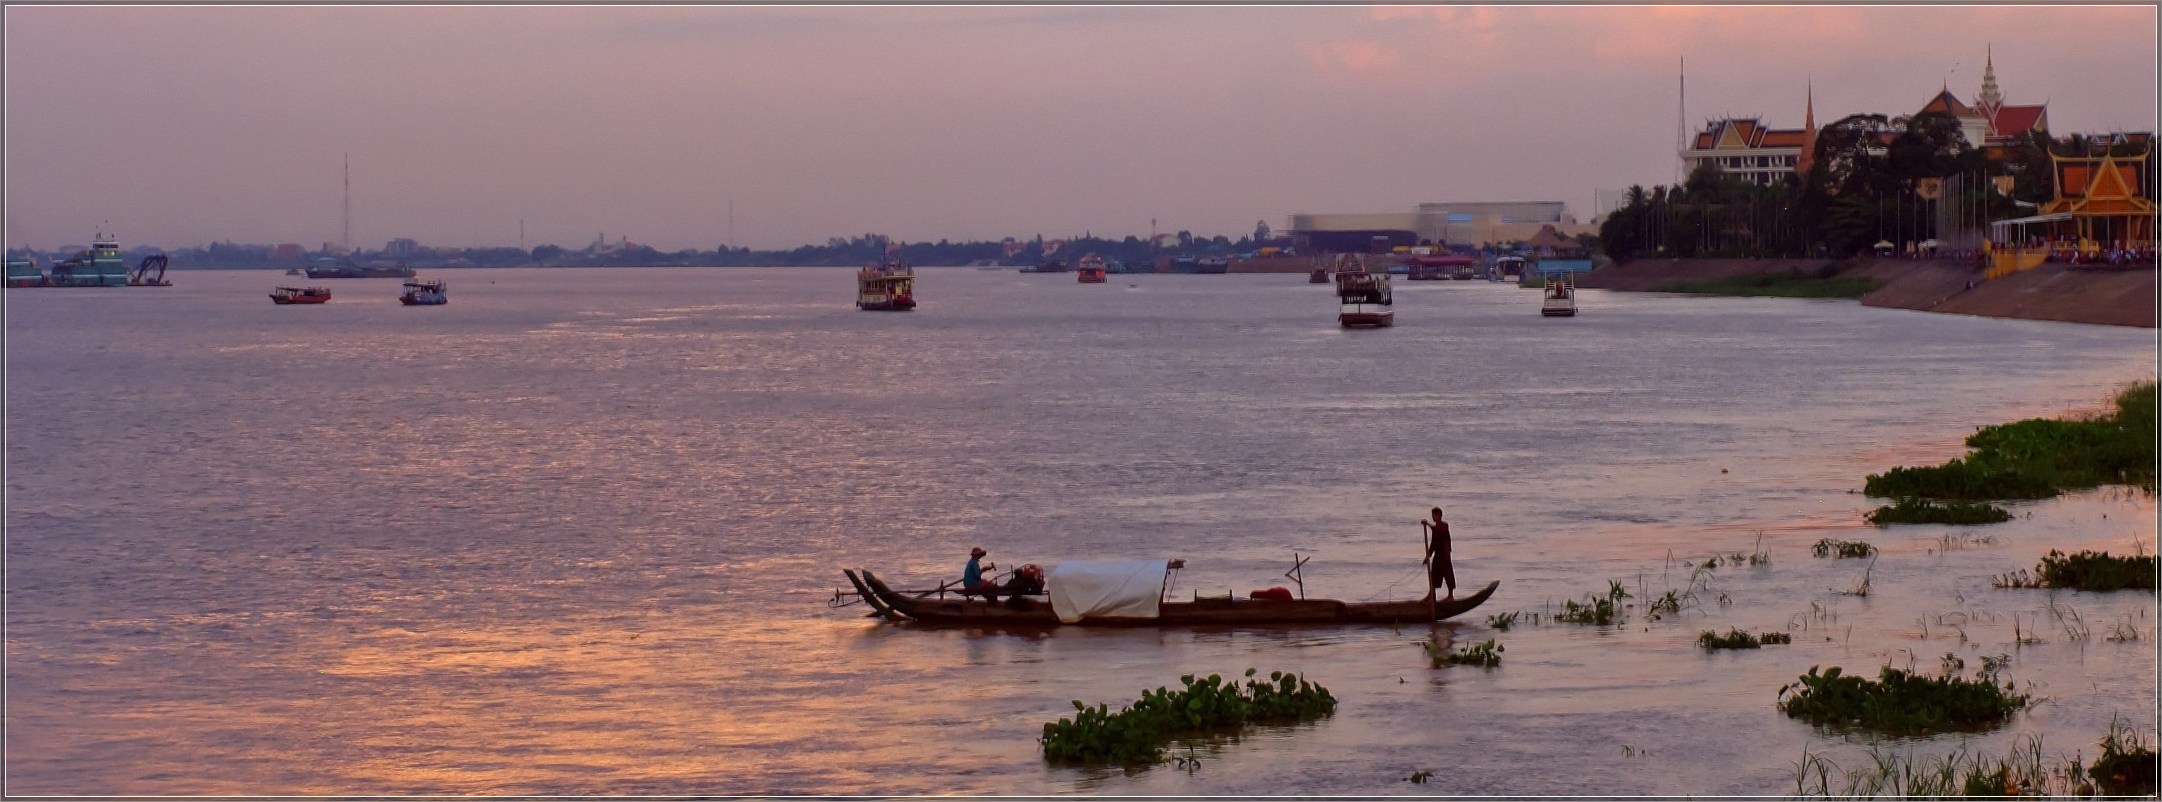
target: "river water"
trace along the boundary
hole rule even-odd
[[[1579,318],[1541,319],[1537,292],[1481,282],[1400,282],[1394,329],[1341,331],[1329,290],[1294,275],[1120,275],[1096,286],[1062,275],[923,269],[915,313],[856,312],[850,271],[823,269],[449,270],[449,306],[401,308],[396,280],[333,280],[337,299],[319,308],[269,304],[273,272],[180,272],[173,288],[6,292],[6,793],[12,794],[1772,794],[1790,792],[1805,749],[1850,765],[1878,741],[1790,721],[1774,709],[1778,689],[1812,666],[1937,668],[1942,656],[2010,655],[2007,673],[2042,701],[1994,733],[1892,742],[1922,754],[2005,751],[2021,735],[2088,757],[2115,715],[2156,732],[2155,596],[1992,590],[1990,575],[2031,566],[2049,548],[2155,548],[2154,499],[2110,490],[2015,507],[2016,521],[1982,528],[1863,526],[1865,473],[1955,457],[1974,426],[2098,407],[2122,383],[2155,375],[2153,330],[1923,314],[1838,302],[1583,292]],[[1357,600],[1418,596],[1419,517],[1444,506],[1465,584],[1502,583],[1486,607],[1439,627],[1005,632],[883,624],[828,604],[849,566],[913,587],[955,576],[976,544],[1001,565],[1073,558],[1184,557],[1175,596],[1279,586],[1297,554],[1310,595]],[[1047,765],[1034,738],[1075,700],[1119,706],[1186,673],[1239,672],[1299,671],[1342,700],[1333,717],[1194,747],[1198,768],[1094,769]],[[1690,593],[1681,615],[1605,627],[1527,621],[1615,580],[1642,602],[1671,589]],[[1420,640],[1499,640],[1502,666],[1428,668]],[[1792,631],[1793,645],[1707,654],[1693,644],[1700,630]],[[1815,559],[1807,547],[1825,536],[1876,543],[1878,561]],[[1762,551],[1771,563],[1690,570],[1711,556]],[[1486,616],[1511,611],[1528,620],[1499,633]]]

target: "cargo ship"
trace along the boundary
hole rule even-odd
[[[331,257],[321,257],[305,270],[306,277],[315,279],[338,278],[413,278],[416,274],[414,269],[402,263],[388,266],[378,265],[364,265]]]

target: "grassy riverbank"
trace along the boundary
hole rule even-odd
[[[1673,281],[1653,286],[1653,292],[1759,297],[1844,298],[1858,299],[1882,286],[1884,282],[1874,278],[1855,276],[1844,276],[1824,278],[1794,274],[1764,274],[1752,276],[1739,276],[1697,281]]]

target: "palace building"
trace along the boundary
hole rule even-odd
[[[1686,174],[1707,163],[1759,185],[1769,185],[1785,176],[1807,174],[1818,130],[1813,115],[1813,88],[1805,96],[1805,121],[1801,129],[1774,129],[1764,125],[1761,118],[1728,117],[1711,120],[1679,154]],[[1994,74],[1993,52],[1986,57],[1981,89],[1972,105],[1963,102],[1945,86],[1916,112],[1938,112],[1957,118],[1968,143],[1995,159],[2029,132],[2048,132],[2046,105],[2015,105],[2006,103]]]

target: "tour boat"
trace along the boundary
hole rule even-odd
[[[877,617],[929,624],[1017,627],[1055,627],[1060,625],[1146,627],[1273,625],[1407,624],[1442,621],[1468,612],[1484,603],[1498,588],[1498,580],[1465,597],[1453,599],[1353,602],[1331,599],[1286,598],[1286,594],[1257,591],[1245,600],[1228,595],[1174,602],[1166,598],[1181,560],[1143,560],[1112,563],[1068,563],[1052,566],[1047,595],[1023,595],[996,601],[982,601],[941,590],[897,591],[868,570],[843,570],[844,575]],[[1147,593],[1148,585],[1158,585],[1158,594]]]
[[[1545,278],[1541,311],[1542,316],[1575,316],[1577,311],[1575,294],[1572,280],[1569,273],[1562,272],[1549,273]]]
[[[1387,274],[1369,273],[1363,261],[1355,254],[1345,254],[1338,263],[1335,273],[1336,290],[1340,304],[1339,322],[1344,328],[1363,327],[1387,327],[1393,325],[1393,311],[1387,308],[1393,305],[1393,295]]]
[[[269,294],[275,304],[283,305],[298,304],[320,304],[328,302],[331,298],[331,290],[326,287],[303,287],[279,286]]]
[[[415,280],[404,282],[404,292],[398,297],[402,305],[447,305],[446,282],[439,280],[425,281]]]
[[[1502,256],[1495,260],[1493,270],[1501,279],[1512,278],[1521,278],[1526,270],[1528,262],[1525,258],[1518,256]]]
[[[882,265],[868,266],[859,270],[857,308],[867,311],[909,311],[917,305],[912,296],[914,276],[912,266],[899,259],[890,259]]]
[[[1078,262],[1077,277],[1078,283],[1103,283],[1107,282],[1105,261],[1101,257],[1090,253]]]

